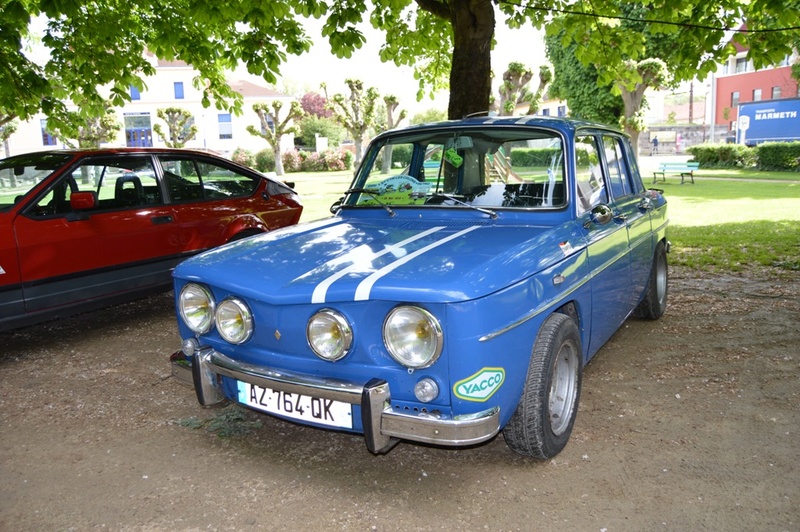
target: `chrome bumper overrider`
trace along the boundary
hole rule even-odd
[[[368,449],[374,453],[388,452],[400,439],[436,444],[460,446],[476,444],[488,440],[499,432],[499,409],[495,407],[469,416],[465,419],[440,419],[428,414],[409,414],[396,412],[391,409],[389,384],[383,380],[373,379],[362,385],[331,379],[318,378],[279,371],[264,367],[238,362],[212,349],[201,349],[189,358],[180,351],[171,356],[172,374],[180,381],[193,384],[200,404],[204,406],[213,406],[226,400],[220,391],[218,376],[225,376],[241,381],[276,390],[350,403],[361,407],[363,429]]]

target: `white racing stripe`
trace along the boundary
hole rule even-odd
[[[371,262],[380,257],[389,253],[393,253],[404,246],[419,239],[423,238],[444,228],[444,226],[437,226],[415,235],[397,243],[387,247],[381,251],[373,253],[365,259],[359,260],[354,260],[348,267],[341,270],[330,276],[317,285],[314,290],[312,296],[312,303],[317,304],[325,302],[328,288],[336,281],[356,270],[364,267],[364,262]],[[338,262],[343,259],[337,259]]]
[[[370,293],[373,286],[378,280],[392,271],[421,255],[438,247],[452,240],[460,237],[480,227],[481,226],[472,226],[428,245],[390,264],[375,272],[362,281],[357,288],[354,300],[361,301],[369,299]]]

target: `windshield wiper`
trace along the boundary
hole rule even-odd
[[[361,188],[353,188],[346,191],[345,194],[358,194],[362,193],[367,194],[373,199],[374,199],[376,203],[382,207],[389,213],[390,217],[394,217],[396,213],[387,205],[380,201],[378,198],[380,195],[379,191],[373,189]]]
[[[465,202],[451,195],[440,193],[435,193],[431,195],[432,198],[443,199],[449,200],[459,205],[468,207],[475,210],[488,215],[493,219],[497,219],[498,216],[496,212],[491,210],[475,206]]]

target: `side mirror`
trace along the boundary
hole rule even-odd
[[[83,192],[73,192],[70,196],[70,206],[73,211],[84,211],[93,209],[97,207],[97,197],[95,191],[87,191]]]
[[[340,198],[332,204],[330,208],[330,212],[333,214],[337,214],[341,208],[344,197]]]
[[[610,207],[604,204],[601,204],[596,206],[592,209],[590,217],[592,222],[598,225],[603,225],[607,224],[612,221],[613,217],[613,212]]]

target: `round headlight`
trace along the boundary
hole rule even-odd
[[[385,345],[392,357],[402,365],[411,368],[425,368],[434,363],[442,351],[443,336],[441,326],[434,316],[422,308],[409,306],[401,306],[392,310],[387,317],[383,326],[383,336]]]
[[[215,306],[211,294],[203,287],[194,283],[189,283],[182,288],[179,297],[179,310],[181,318],[190,330],[196,334],[204,334],[210,330],[213,323]]]
[[[222,338],[227,341],[234,344],[240,344],[246,341],[251,337],[253,330],[253,324],[252,315],[246,304],[242,301],[236,298],[228,298],[217,307],[215,319],[217,330]]]
[[[338,360],[346,355],[352,343],[352,330],[346,319],[340,314],[330,309],[323,309],[316,313],[308,322],[306,331],[308,343],[316,355],[324,360],[333,361]]]

